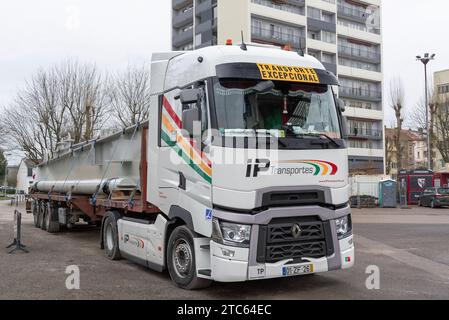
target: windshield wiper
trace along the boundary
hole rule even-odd
[[[288,145],[282,141],[280,137],[278,137],[272,133],[271,132],[267,132],[267,135],[268,133],[271,137],[276,139],[280,145],[284,147],[284,148],[288,148]]]
[[[333,144],[337,147],[340,147],[340,145],[336,140],[324,133],[304,133],[303,136],[308,136],[313,137],[324,138],[328,140],[327,144],[328,143],[331,142]],[[324,144],[324,141],[323,142]]]

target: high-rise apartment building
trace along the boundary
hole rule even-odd
[[[437,105],[436,112],[433,116],[434,130],[437,139],[436,144],[438,144],[442,151],[447,154],[446,150],[449,150],[449,147],[446,140],[449,133],[449,125],[447,124],[449,119],[449,70],[443,70],[434,73],[434,101]],[[436,172],[449,171],[449,163],[446,161],[441,152],[438,148],[434,146],[434,150],[432,150],[433,161],[433,167]]]
[[[338,75],[340,81],[339,96],[346,102],[350,131],[349,149],[350,155],[350,169],[353,174],[383,174],[385,166],[383,113],[382,100],[382,43],[380,11],[381,0],[200,0],[172,0],[172,42],[173,50],[188,50],[218,44],[225,44],[227,39],[232,39],[234,43],[240,43],[242,34],[246,42],[277,45],[289,45],[296,50],[302,50],[320,60],[327,69]]]

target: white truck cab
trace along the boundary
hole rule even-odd
[[[354,249],[348,193],[348,152],[344,137],[344,117],[331,87],[338,85],[337,79],[315,58],[284,50],[252,46],[215,46],[194,51],[153,55],[151,81],[152,90],[149,139],[148,202],[155,204],[171,219],[181,219],[193,233],[194,246],[186,250],[186,241],[177,242],[167,256],[167,263],[175,269],[185,270],[195,265],[196,277],[224,282],[232,282],[290,276],[349,268],[354,265]],[[180,271],[172,270],[172,279],[179,282]]]

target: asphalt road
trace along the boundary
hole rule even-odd
[[[449,299],[449,209],[430,209],[414,208],[410,210],[388,209],[354,210],[356,253],[356,264],[353,269],[310,276],[230,284],[215,283],[212,287],[201,291],[184,291],[174,286],[167,273],[157,273],[124,260],[114,262],[106,259],[99,247],[99,230],[83,227],[73,231],[53,235],[33,227],[32,215],[23,215],[23,242],[31,252],[27,254],[20,253],[9,255],[4,247],[12,241],[13,229],[13,209],[0,200],[0,247],[0,291],[0,299],[208,299],[416,299]],[[80,270],[80,290],[67,290],[65,283],[67,278],[66,269],[68,265],[78,265]],[[365,287],[367,266],[376,265],[380,271],[380,290],[369,290]]]

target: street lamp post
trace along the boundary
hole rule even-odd
[[[7,180],[6,182],[7,171],[6,173],[7,169],[7,161],[8,160],[4,159],[1,164],[5,166],[4,171],[4,198],[6,198],[6,186]]]
[[[427,64],[432,60],[434,60],[436,55],[434,54],[425,53],[423,57],[419,55],[415,57],[417,60],[422,62],[424,66],[425,78],[425,109],[426,115],[425,119],[426,119],[427,142],[427,155],[428,169],[431,170],[433,169],[431,156],[430,139],[430,119],[429,115],[428,86]]]

